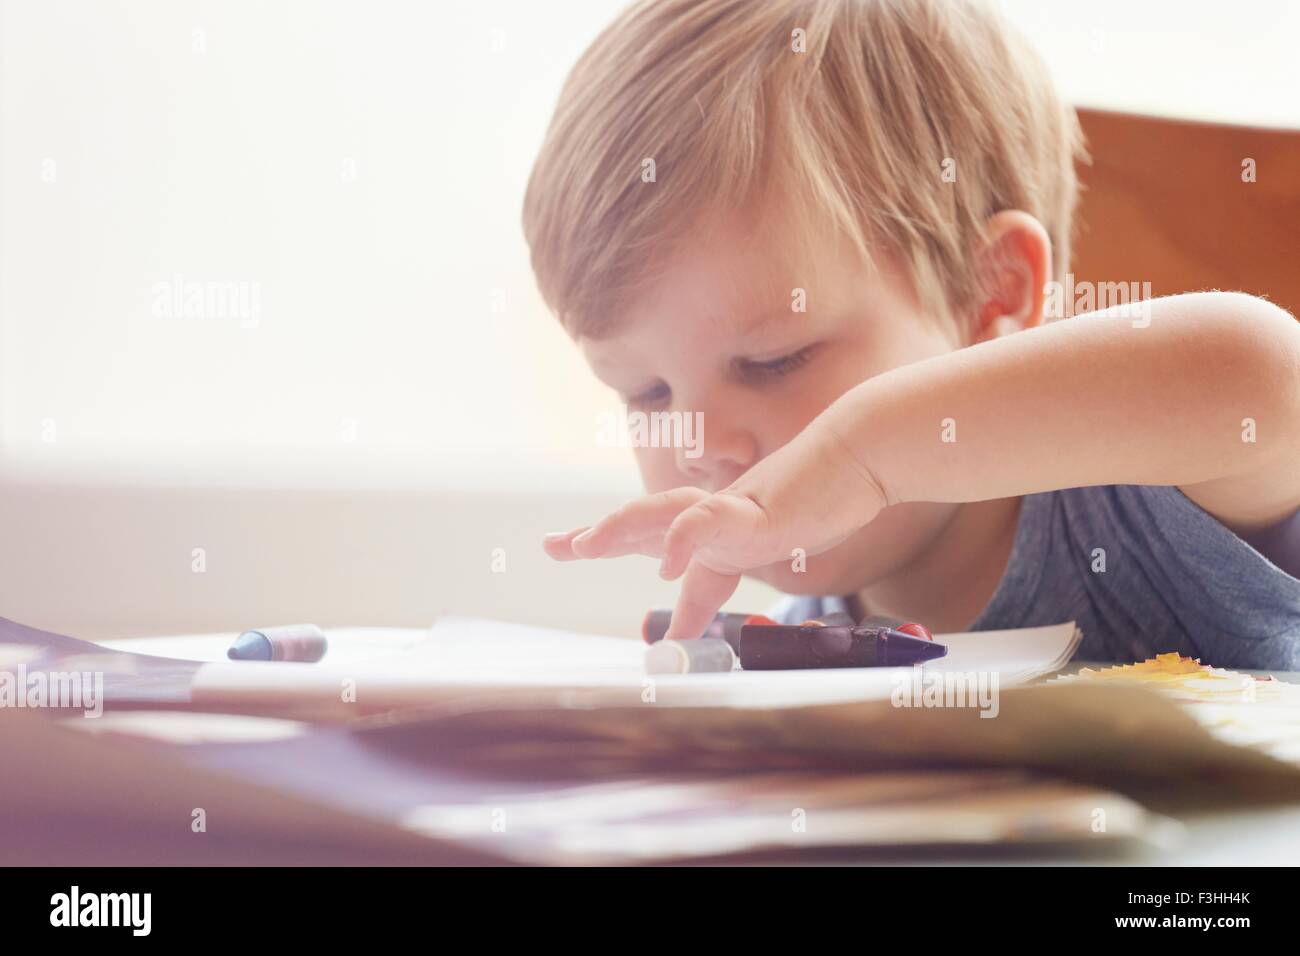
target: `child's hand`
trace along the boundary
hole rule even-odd
[[[723,603],[732,595],[744,571],[770,563],[784,556],[771,534],[766,514],[758,503],[731,489],[715,495],[696,488],[682,488],[633,500],[591,528],[547,537],[543,545],[548,554],[559,560],[641,554],[663,558],[659,574],[670,581],[685,573],[682,589],[666,638],[672,639],[694,638],[701,634]]]
[[[859,465],[845,459],[843,444],[811,427],[790,444],[767,457],[729,487],[715,494],[687,486],[634,500],[592,527],[547,536],[543,545],[549,555],[558,560],[589,559],[638,554],[661,558],[660,576],[670,581],[684,575],[681,592],[666,639],[698,638],[736,588],[743,572],[793,558],[796,547],[808,556],[829,549],[874,518],[887,503],[882,492]]]

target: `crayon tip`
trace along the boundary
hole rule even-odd
[[[261,660],[268,661],[272,659],[272,647],[270,642],[264,635],[257,631],[246,631],[238,636],[234,643],[228,650],[228,658],[232,660]]]
[[[884,652],[882,659],[891,666],[907,666],[946,656],[948,650],[946,646],[929,640],[893,630],[882,632],[879,640]]]

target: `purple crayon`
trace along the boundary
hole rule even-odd
[[[889,628],[876,626],[824,626],[817,623],[794,626],[750,625],[742,627],[739,656],[741,667],[747,670],[869,667],[907,667],[947,655],[946,646]]]

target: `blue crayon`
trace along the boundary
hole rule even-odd
[[[299,624],[246,631],[240,634],[228,651],[228,659],[235,660],[315,662],[324,657],[327,647],[326,635],[316,626],[309,624]]]

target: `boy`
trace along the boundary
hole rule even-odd
[[[1044,323],[1049,282],[1065,281],[1081,134],[1033,51],[981,4],[946,0],[649,0],[630,7],[582,56],[567,82],[525,196],[524,225],[542,294],[583,350],[591,368],[635,410],[698,413],[706,426],[703,451],[638,447],[636,457],[649,494],[590,527],[546,536],[545,550],[559,561],[638,553],[660,558],[662,576],[683,581],[668,637],[695,638],[747,573],[796,596],[783,613],[793,622],[836,609],[920,621],[937,633],[1079,621],[1082,660],[1135,660],[1172,650],[1224,667],[1300,669],[1300,331],[1291,315],[1256,297],[1215,292],[1179,296]]]

